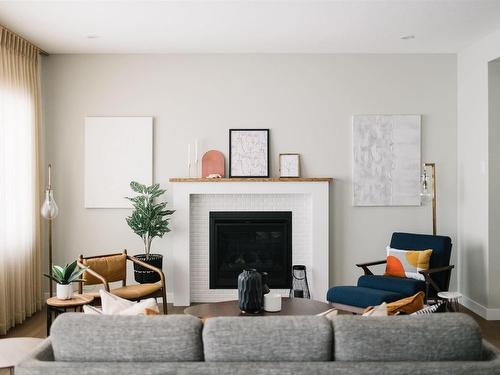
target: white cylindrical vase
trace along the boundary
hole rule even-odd
[[[281,311],[282,299],[281,295],[276,293],[269,293],[264,295],[264,310],[267,312],[277,312]]]
[[[57,284],[56,295],[57,299],[63,300],[67,300],[72,298],[73,290],[73,286],[70,282],[70,284],[64,284],[66,285],[61,284]]]

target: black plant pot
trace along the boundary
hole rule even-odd
[[[238,276],[238,293],[240,310],[249,313],[258,313],[262,308],[262,301],[263,297],[262,288],[262,276],[254,269],[249,270],[245,270]]]
[[[153,271],[135,263],[134,264],[134,275],[135,281],[141,284],[148,283],[154,283],[160,280],[160,275],[154,271]],[[149,254],[149,257],[145,254],[138,254],[133,256],[144,262],[160,269],[162,269],[162,263],[163,255],[159,254]]]

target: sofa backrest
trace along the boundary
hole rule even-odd
[[[409,316],[375,317],[368,317],[341,315],[336,317],[333,322],[334,332],[334,356],[336,361],[382,361],[386,362],[397,361],[473,361],[482,359],[482,338],[478,324],[469,316],[459,313],[444,313],[440,314]]]
[[[276,316],[274,317],[226,317],[207,319],[203,331],[203,337],[205,360],[209,362],[225,362],[282,361],[301,362],[328,361],[332,359],[332,350],[333,334],[331,322],[324,317],[308,316]]]
[[[421,250],[432,249],[433,251],[430,260],[429,268],[437,268],[449,265],[452,247],[451,237],[446,236],[432,235],[396,232],[392,236],[390,246],[391,248],[405,250]],[[447,286],[449,272],[441,272],[432,275],[432,278],[442,290],[447,290]]]
[[[121,316],[66,313],[59,316],[52,325],[50,340],[51,340],[55,361],[98,362],[188,362],[196,361],[219,362],[291,362],[348,361],[365,362],[369,361],[398,362],[449,361],[473,361],[482,359],[483,349],[481,333],[478,325],[471,317],[460,313],[449,313],[415,316],[370,317],[339,315],[331,321],[324,317],[312,316],[236,317],[208,318],[204,324],[197,318],[186,315],[154,316]]]
[[[77,313],[66,313],[59,316],[53,323],[50,336],[56,361],[115,362],[152,361],[164,362],[203,361],[202,330],[202,322],[197,318],[187,315],[147,316],[89,315]]]

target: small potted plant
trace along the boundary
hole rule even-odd
[[[88,267],[81,268],[77,267],[77,261],[75,261],[62,267],[57,265],[53,265],[51,274],[43,274],[47,277],[57,283],[56,296],[59,299],[63,300],[72,299],[73,289],[72,283],[78,281],[82,281],[79,278],[82,274]]]
[[[164,234],[170,232],[169,223],[170,217],[175,211],[166,209],[167,202],[155,203],[155,200],[167,191],[160,188],[159,184],[155,184],[150,186],[146,186],[134,181],[130,183],[131,190],[139,194],[134,197],[127,197],[132,203],[134,209],[131,215],[125,219],[132,231],[136,234],[143,240],[144,246],[144,253],[135,255],[136,258],[156,267],[161,269],[163,256],[160,254],[150,254],[151,244],[154,238],[158,237],[162,238]],[[153,283],[160,280],[160,276],[155,272],[134,263],[134,276],[136,281],[140,283]]]

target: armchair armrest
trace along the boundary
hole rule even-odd
[[[454,268],[454,265],[447,265],[449,266],[438,267],[426,270],[422,270],[418,272],[423,275],[425,279],[426,287],[426,299],[429,291],[429,286],[433,285],[432,286],[436,292],[440,292],[441,290],[439,287],[431,277],[432,274],[441,272],[450,271]],[[449,275],[448,277],[448,285],[449,283]]]
[[[84,271],[86,272],[98,279],[99,279],[104,286],[106,291],[108,292],[110,291],[109,284],[105,277],[94,271],[89,268],[88,268]],[[86,267],[84,264],[79,261],[78,260],[77,265],[80,267]]]
[[[161,283],[164,288],[165,286],[165,278],[164,274],[162,270],[147,263],[140,260],[135,257],[128,255],[127,254],[127,259],[128,259],[134,263],[135,263],[153,271],[159,274]]]
[[[384,264],[387,262],[385,258],[384,260],[381,260],[363,263],[356,264],[356,266],[362,268],[364,271],[365,275],[373,275],[373,272],[367,267],[371,266]]]
[[[425,276],[427,274],[431,274],[446,271],[450,270],[454,268],[454,265],[449,265],[447,266],[439,267],[431,269],[418,271],[420,272],[419,273]]]

